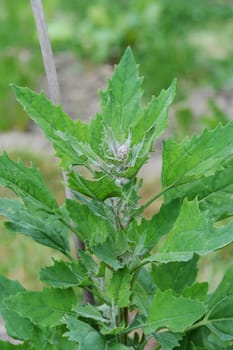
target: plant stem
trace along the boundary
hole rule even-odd
[[[150,339],[154,337],[152,335],[148,335],[150,336],[146,337],[146,339],[145,339],[140,343],[139,350],[144,350],[145,347]]]
[[[35,20],[37,29],[40,46],[47,78],[49,93],[51,101],[55,104],[61,104],[61,98],[60,91],[56,69],[51,45],[48,33],[42,2],[41,0],[31,0],[31,5]],[[84,243],[75,236],[74,237],[75,244],[76,250],[76,254],[78,258],[78,250],[85,250]],[[84,302],[94,303],[94,299],[93,295],[90,291],[84,290]],[[66,198],[73,198],[72,194],[69,188],[65,185]],[[67,174],[63,171],[63,176],[65,183],[67,179]]]
[[[158,193],[154,196],[141,207],[140,210],[141,208],[143,212],[147,207],[148,207],[156,200],[170,189],[173,187],[171,186],[169,186],[167,187],[160,192]]]
[[[209,316],[205,316],[205,318],[198,322],[186,329],[186,332],[189,332],[194,330],[202,326],[206,326],[206,325],[208,322],[207,317]]]
[[[132,290],[135,282],[136,282],[136,280],[138,276],[138,274],[140,270],[140,269],[140,268],[133,271],[132,272],[132,277],[130,285],[130,290]]]
[[[128,307],[125,307],[123,310],[124,321],[125,323],[125,327],[128,327],[128,321],[129,323],[128,314],[129,312]],[[125,345],[128,345],[128,337],[127,333],[124,334],[124,338],[123,340]]]
[[[65,256],[66,254],[67,258],[69,258],[72,263],[74,260],[73,256],[68,252],[66,252]]]

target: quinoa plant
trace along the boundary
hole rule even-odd
[[[227,269],[221,282],[212,294],[208,292],[208,283],[197,281],[198,259],[233,242],[233,122],[218,126],[212,131],[205,130],[202,134],[178,143],[171,137],[163,142],[162,189],[160,193],[154,193],[149,201],[141,204],[139,192],[143,182],[138,175],[139,171],[147,161],[155,143],[167,127],[168,109],[175,95],[175,80],[146,106],[142,105],[142,83],[131,50],[127,49],[108,83],[107,90],[100,93],[101,110],[89,124],[71,120],[61,107],[53,104],[43,93],[37,94],[26,88],[13,85],[17,99],[31,118],[36,122],[53,145],[67,180],[60,184],[73,192],[73,198],[68,199],[60,206],[48,188],[39,169],[11,160],[5,152],[0,157],[0,185],[9,188],[17,195],[18,199],[0,198],[0,214],[9,220],[4,224],[12,231],[29,236],[36,242],[62,252],[65,260],[54,260],[51,265],[40,269],[39,278],[46,285],[42,291],[28,291],[18,282],[0,276],[0,313],[10,336],[23,342],[20,346],[0,341],[0,349],[47,350],[145,350],[153,337],[154,349],[173,350],[206,350],[233,349],[233,267]],[[149,220],[143,217],[145,208],[161,197],[164,201],[159,210]],[[73,253],[72,242],[69,238],[70,232],[80,239],[85,249],[79,250],[77,258]],[[88,302],[83,302],[82,290],[92,296]]]

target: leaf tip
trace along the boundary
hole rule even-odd
[[[16,95],[17,96],[24,90],[29,89],[26,87],[22,87],[14,83],[11,83],[10,86]]]
[[[131,48],[132,47],[128,46],[125,51],[121,59],[119,65],[122,62],[126,61],[130,61],[132,64],[136,65],[135,59]]]

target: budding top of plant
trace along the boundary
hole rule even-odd
[[[118,160],[122,161],[126,159],[127,159],[130,149],[130,135],[129,135],[125,143],[120,145],[117,141],[116,144],[116,146],[115,155]]]
[[[108,127],[105,127],[105,142],[106,144],[108,149],[107,154],[107,158],[112,160],[116,160],[122,162],[126,160],[127,160],[130,150],[131,139],[131,135],[129,133],[127,140],[122,144],[117,140],[116,139],[112,129]]]

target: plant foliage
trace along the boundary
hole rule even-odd
[[[18,282],[0,277],[0,313],[4,320],[8,334],[14,338],[22,341],[23,345],[14,345],[1,341],[1,349],[97,350],[143,350],[153,337],[156,349],[171,350],[232,349],[233,333],[233,267],[229,268],[215,291],[209,294],[207,283],[197,281],[198,262],[199,256],[206,255],[233,242],[232,205],[232,160],[233,148],[232,141],[233,121],[223,126],[219,125],[212,131],[205,130],[200,136],[177,143],[171,138],[165,141],[163,147],[162,190],[143,205],[139,204],[141,182],[138,178],[139,171],[147,161],[155,143],[167,127],[168,111],[175,94],[175,81],[144,107],[141,102],[141,80],[131,50],[127,49],[110,80],[106,91],[101,92],[101,112],[88,124],[72,121],[62,110],[60,106],[54,106],[43,93],[38,95],[26,88],[13,86],[18,100],[32,119],[38,124],[53,145],[62,167],[67,173],[66,185],[73,193],[73,197],[60,206],[46,185],[39,170],[13,161],[4,153],[0,158],[0,185],[13,190],[19,199],[0,198],[0,213],[9,220],[5,223],[9,229],[29,236],[37,242],[63,253],[64,259],[42,268],[38,276],[46,287],[41,291],[28,291]],[[69,232],[75,235],[85,243],[85,250],[79,251],[79,259],[73,256],[69,241]],[[152,202],[161,196],[165,199],[160,210],[149,219],[143,218],[143,212]],[[93,303],[84,303],[79,290],[93,294]]]

